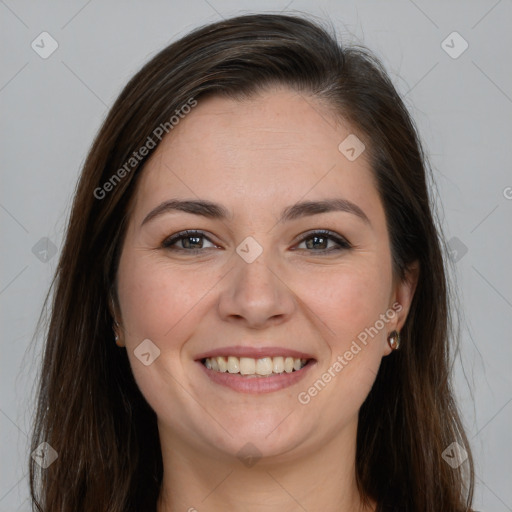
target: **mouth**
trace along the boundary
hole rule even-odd
[[[309,371],[317,362],[311,355],[289,349],[266,347],[255,348],[238,346],[215,350],[199,355],[195,360],[203,371],[209,381],[242,393],[267,393],[280,390],[293,385],[302,380]]]
[[[273,375],[288,374],[300,371],[310,362],[314,361],[313,359],[297,358],[290,356],[282,357],[284,356],[254,358],[248,357],[239,357],[231,356],[222,356],[203,358],[200,362],[208,369],[220,373],[227,373],[240,376],[247,377],[265,378]]]

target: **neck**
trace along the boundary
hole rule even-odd
[[[201,512],[205,510],[212,512],[231,510],[249,512],[294,512],[301,509],[310,512],[369,512],[375,510],[375,503],[364,507],[357,489],[355,474],[355,438],[357,424],[347,426],[342,433],[321,446],[304,450],[298,455],[293,455],[264,457],[251,464],[244,465],[235,455],[228,456],[224,453],[205,452],[197,447],[178,442],[160,426],[164,472],[157,512]]]

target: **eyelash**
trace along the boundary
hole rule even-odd
[[[352,247],[348,241],[342,237],[328,230],[317,230],[306,233],[299,241],[298,244],[300,244],[315,237],[328,239],[333,241],[339,246],[334,248],[319,250],[315,250],[299,249],[318,254],[326,254],[346,250]],[[202,231],[192,230],[187,230],[175,234],[167,238],[162,242],[161,247],[165,249],[170,250],[185,252],[193,254],[197,254],[205,250],[201,248],[197,249],[188,249],[172,247],[178,242],[184,239],[195,237],[199,237],[204,238],[213,243]]]

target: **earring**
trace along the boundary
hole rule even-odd
[[[119,338],[118,331],[117,333],[117,328],[119,325],[117,321],[115,321],[115,325],[113,328],[113,329],[115,336],[115,340],[116,344],[118,347],[122,347],[123,346]]]
[[[394,330],[389,334],[387,339],[388,343],[388,344],[392,350],[398,350],[400,346],[400,335],[398,331]]]

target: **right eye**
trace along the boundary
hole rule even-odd
[[[195,253],[202,251],[204,249],[208,249],[218,247],[210,241],[202,231],[192,230],[187,230],[172,235],[164,240],[161,245],[164,249]],[[204,240],[207,240],[211,245],[211,247],[204,247]]]

